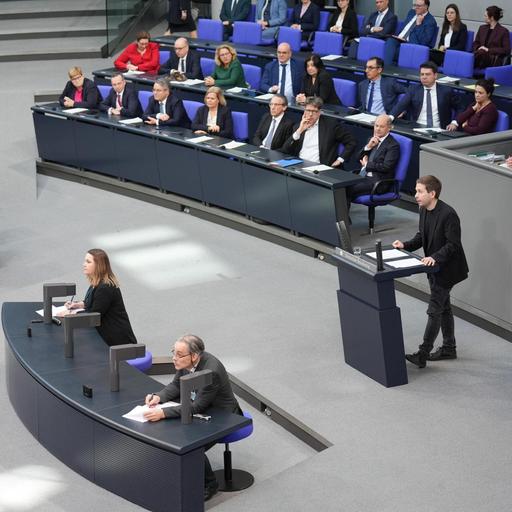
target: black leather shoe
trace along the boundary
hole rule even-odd
[[[406,359],[413,364],[414,364],[420,368],[422,368],[426,367],[426,363],[428,355],[427,353],[422,351],[419,351],[412,354],[406,354]]]
[[[455,349],[448,350],[442,347],[440,347],[435,351],[428,356],[428,360],[432,361],[436,361],[452,359],[457,359],[457,355]]]
[[[208,486],[204,488],[204,500],[205,502],[211,499],[218,491],[218,485],[213,485],[215,486]]]

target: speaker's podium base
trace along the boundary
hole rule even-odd
[[[400,309],[396,304],[393,279],[423,272],[437,271],[437,267],[416,266],[396,269],[386,264],[384,271],[377,271],[375,261],[365,255],[358,257],[337,248],[334,255],[338,268],[340,288],[338,292],[338,302],[345,360],[346,363],[386,387],[398,386],[408,383]],[[417,257],[404,251],[404,257]]]

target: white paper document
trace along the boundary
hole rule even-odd
[[[79,312],[86,311],[82,308],[68,310],[66,306],[56,306],[52,305],[52,317],[56,317],[60,313],[64,312],[68,314],[75,314]],[[36,313],[42,317],[44,316],[44,309],[40,309],[42,310],[37,310]]]
[[[368,123],[373,124],[378,116],[366,113],[359,113],[357,114],[350,115],[345,117],[345,119]]]
[[[137,118],[124,119],[120,120],[119,121],[120,124],[129,125],[142,123],[143,121],[144,120],[139,117],[135,117]]]
[[[310,171],[308,172],[321,171],[332,170],[333,168],[329,166],[323,164],[319,164],[319,165],[310,166],[306,167],[304,167],[300,170]]]
[[[427,128],[413,128],[413,131],[424,134],[437,133],[441,133],[447,131],[443,129],[436,127],[429,127]]]
[[[233,87],[231,88],[226,90],[226,92],[231,93],[241,93],[244,89],[245,88],[237,87]]]
[[[264,94],[256,96],[257,99],[268,100],[272,99],[274,95],[273,93],[268,93]]]
[[[394,259],[404,257],[409,255],[397,249],[388,249],[390,250],[385,250],[382,252],[384,261],[391,259]],[[370,252],[365,254],[370,257],[375,259],[377,258],[376,253],[377,252]]]
[[[204,80],[198,79],[188,79],[183,82],[180,82],[188,85],[198,85],[204,83]]]
[[[391,261],[386,262],[386,264],[391,266],[395,268],[408,268],[418,266],[423,266],[424,264],[419,260],[415,258],[406,258],[408,259],[403,259],[399,260]]]
[[[192,138],[185,139],[186,141],[194,143],[200,143],[208,141],[213,139],[213,137],[208,136],[204,135],[206,136],[200,136]]]
[[[337,55],[331,54],[330,55],[322,56],[321,59],[324,60],[330,61],[335,60],[341,57],[339,56],[341,55]]]
[[[129,70],[125,72],[124,71],[123,75],[140,75],[145,73],[144,71],[134,70]]]
[[[80,108],[76,107],[78,108],[71,108],[63,110],[64,113],[69,114],[76,114],[88,111],[90,109],[84,108]]]
[[[222,146],[226,149],[233,149],[237,148],[246,144],[246,143],[243,142],[231,141],[227,143]]]
[[[123,415],[123,417],[129,419],[139,422],[146,422],[148,421],[143,414],[148,411],[152,409],[146,405],[136,405],[132,410],[127,413]],[[170,407],[176,407],[181,404],[174,402],[166,402],[162,404],[158,404],[153,408],[160,409]]]
[[[460,81],[460,78],[454,77],[447,76],[437,79],[437,82],[442,84],[445,83],[455,83]]]

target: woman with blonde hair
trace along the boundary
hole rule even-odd
[[[223,92],[219,87],[213,86],[208,89],[204,98],[205,105],[199,108],[192,123],[191,128],[196,134],[208,134],[215,135],[226,138],[233,138],[233,124],[231,110],[227,107],[225,98]]]
[[[69,68],[68,72],[69,80],[59,98],[60,105],[67,108],[83,108],[94,109],[98,107],[100,100],[100,96],[99,91],[94,82],[87,78],[85,78],[81,67],[76,66]]]
[[[215,61],[216,65],[213,74],[205,78],[205,85],[209,87],[214,85],[222,87],[246,87],[247,85],[245,78],[244,71],[240,62],[237,58],[237,54],[235,49],[229,45],[225,44],[217,47],[215,54]]]
[[[87,312],[97,312],[101,314],[101,325],[96,329],[108,346],[130,343],[137,343],[125,308],[118,281],[112,270],[108,256],[102,249],[91,249],[86,253],[83,265],[83,272],[90,284],[83,301],[65,303],[70,314],[75,310],[83,309]]]

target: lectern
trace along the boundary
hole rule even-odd
[[[408,383],[406,366],[400,308],[396,305],[394,279],[424,272],[434,272],[438,270],[438,266],[428,267],[422,265],[399,267],[391,266],[392,261],[385,261],[384,270],[377,271],[376,260],[369,257],[364,252],[361,257],[337,248],[333,255],[338,267],[339,282],[338,301],[345,362],[349,365],[388,388]],[[402,251],[402,256],[392,260],[394,262],[410,258],[419,259],[416,255]]]

